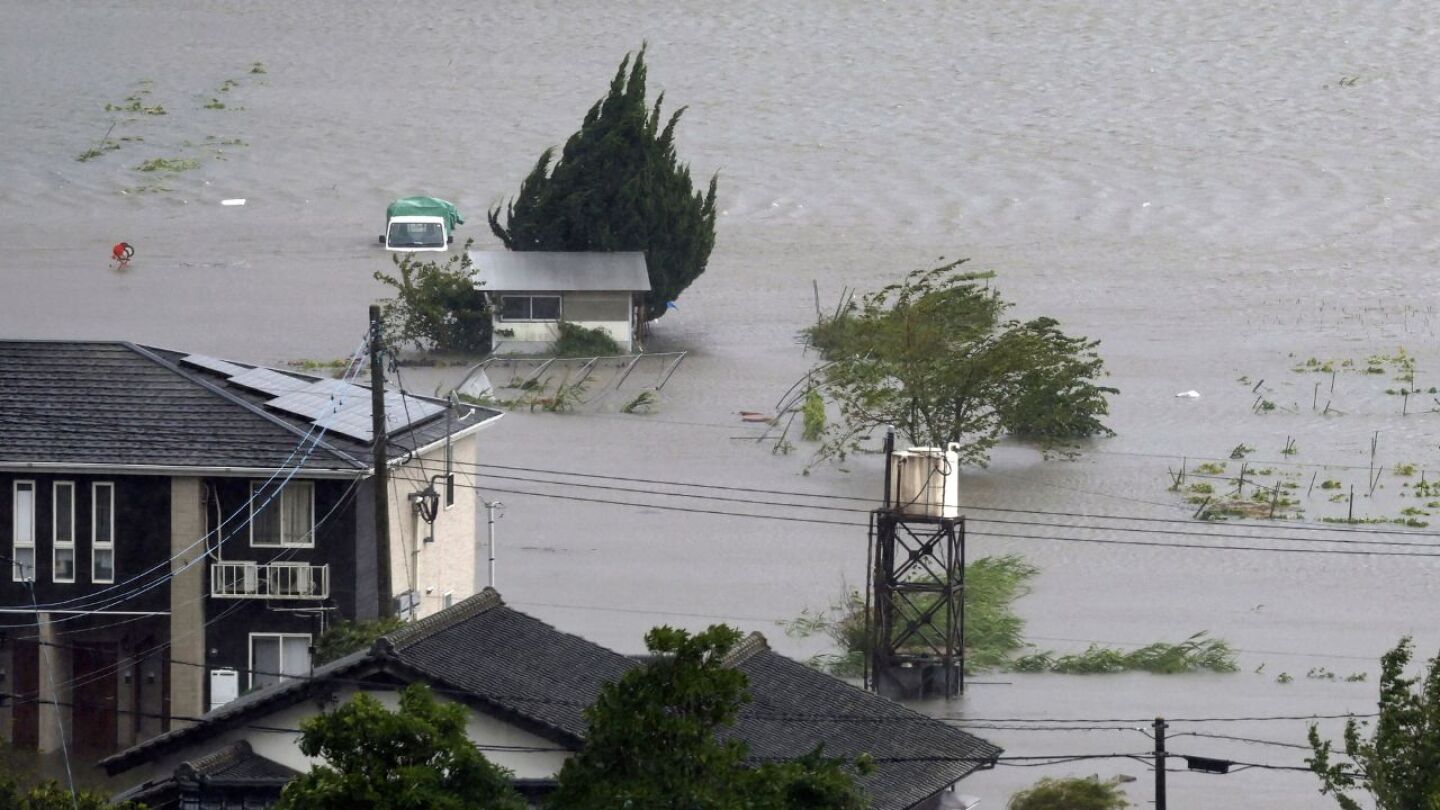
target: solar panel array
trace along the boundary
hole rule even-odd
[[[373,440],[371,400],[370,389],[340,380],[326,379],[303,379],[266,368],[249,368],[202,355],[190,355],[182,359],[183,363],[225,375],[230,383],[275,397],[265,403],[270,408],[309,420],[318,427],[367,443]],[[445,411],[446,405],[387,390],[384,397],[386,435],[414,426]]]
[[[182,358],[181,363],[221,373],[228,377],[232,377],[244,373],[250,369],[227,361],[203,355],[193,354]]]

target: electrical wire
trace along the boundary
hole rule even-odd
[[[967,518],[967,525],[975,523],[1132,533],[1168,536],[1189,536],[1220,539],[1243,540],[1261,539],[1276,542],[1306,542],[1361,545],[1410,546],[1425,548],[1440,549],[1440,542],[1370,541],[1346,539],[1277,537],[1262,538],[1252,535],[1178,529],[1164,530],[1117,526],[1086,526],[1035,521],[1012,520],[997,518]],[[556,486],[605,490],[664,497],[680,497],[763,506],[773,506],[835,512],[868,514],[873,510],[850,507],[832,507],[782,501],[772,501],[686,493],[663,492],[625,487],[560,481],[477,472],[475,478],[507,480]]]
[[[1054,536],[976,531],[967,528],[967,536],[1028,540],[1162,548],[1229,551],[1339,555],[1347,556],[1440,558],[1440,550],[1434,553],[1340,549],[1284,548],[1261,546],[1211,545],[1195,543],[1174,543],[1067,536]],[[461,485],[456,486],[474,490],[645,509],[800,523],[864,528],[867,524],[858,522],[776,515],[769,515],[648,503],[641,503],[477,485]],[[1102,531],[1093,527],[1077,527]],[[642,493],[648,495],[659,495],[662,493]],[[556,486],[566,486],[557,482]]]
[[[619,481],[631,483],[703,489],[866,503],[876,507],[880,506],[878,498],[727,485],[699,482],[687,482],[537,468],[469,462],[455,462],[458,466],[567,477]],[[1342,533],[1440,538],[1440,533],[1404,529],[1368,528],[1326,525],[1307,525],[1277,521],[1258,523],[1242,521],[1227,521],[1226,526],[1267,531],[1294,531],[1324,533]],[[1151,516],[1069,512],[962,504],[960,508],[973,512],[998,512],[1037,515],[1060,518],[1194,525],[1195,519],[1165,518]]]

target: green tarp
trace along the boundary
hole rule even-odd
[[[417,196],[397,199],[389,205],[386,212],[387,220],[399,216],[432,216],[444,218],[447,231],[453,231],[456,226],[464,222],[457,209],[451,202],[432,197]]]

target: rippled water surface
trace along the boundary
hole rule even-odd
[[[1036,645],[1069,651],[1094,640],[1135,645],[1208,630],[1240,647],[1241,673],[1223,676],[986,676],[960,701],[925,710],[975,720],[1012,755],[1143,753],[1151,744],[1129,721],[1367,711],[1379,654],[1406,632],[1437,648],[1434,558],[1231,551],[1072,542],[1102,540],[1366,551],[1381,539],[1433,544],[1434,535],[1321,534],[1209,524],[1106,522],[1079,515],[1187,518],[1193,508],[1167,489],[1166,470],[1252,445],[1249,463],[1295,482],[1309,517],[1346,517],[1314,480],[1357,486],[1356,516],[1395,517],[1412,505],[1394,465],[1437,466],[1433,395],[1400,399],[1393,373],[1297,374],[1306,359],[1363,360],[1404,348],[1418,359],[1414,388],[1440,381],[1432,274],[1440,241],[1437,28],[1421,3],[880,3],[448,4],[250,2],[2,4],[0,15],[0,337],[121,338],[262,362],[343,356],[355,346],[387,260],[374,245],[386,201],[417,192],[456,200],[480,246],[493,247],[482,212],[513,192],[542,149],[562,142],[604,88],[622,53],[648,40],[651,91],[686,106],[679,147],[700,178],[719,170],[722,217],[709,271],[656,328],[654,348],[691,350],[654,416],[513,414],[484,438],[483,464],[870,497],[880,483],[873,458],[801,476],[809,448],[775,457],[736,412],[767,409],[809,365],[794,336],[814,315],[813,281],[829,303],[846,287],[870,288],[945,255],[992,269],[1020,315],[1053,314],[1071,331],[1100,339],[1117,388],[1111,423],[1118,433],[1073,462],[1047,462],[1025,448],[1001,447],[991,468],[966,474],[971,555],[1022,552],[1043,569],[1021,607]],[[479,478],[503,502],[498,586],[512,604],[601,643],[635,651],[649,625],[730,619],[798,657],[821,650],[818,639],[790,639],[775,622],[824,604],[864,577],[865,530],[863,513],[770,507]],[[1171,775],[1171,807],[1321,807],[1312,776],[1255,768],[1229,776]],[[1113,757],[1042,768],[1001,767],[961,783],[992,807],[1043,774],[1135,774],[1132,799],[1150,799],[1147,766]],[[1271,765],[1300,765],[1300,749],[1196,736],[1173,739],[1171,749]],[[1176,724],[1179,731],[1302,743],[1303,721]],[[1018,730],[1007,718],[1106,720],[1087,732]],[[690,507],[701,513],[552,499],[524,492]],[[138,250],[128,271],[108,270],[109,245],[125,239]],[[138,93],[166,116],[105,111]],[[1305,677],[1315,668],[1371,675],[1360,685]],[[188,172],[139,172],[154,158],[196,161]],[[788,522],[709,514],[740,511],[835,522]],[[122,148],[79,163],[107,132]],[[1422,556],[1437,550],[1422,545],[1383,547]]]

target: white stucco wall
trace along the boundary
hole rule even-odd
[[[435,486],[441,497],[434,527],[427,525],[414,508],[411,495],[426,489],[430,476],[445,474],[445,450],[442,446],[405,464],[391,468],[390,518],[392,588],[396,594],[415,588],[420,595],[418,619],[443,609],[445,593],[451,593],[455,603],[475,593],[476,501],[475,491],[464,486],[456,486],[454,504],[446,507],[444,480],[437,480]],[[477,456],[478,438],[472,435],[451,444],[457,485],[469,481]],[[427,535],[433,537],[433,542],[423,542]]]
[[[561,319],[587,329],[602,330],[618,343],[624,352],[633,352],[632,333],[631,293],[626,292],[569,292],[561,294]],[[548,345],[558,338],[558,321],[505,321],[500,318],[498,305],[492,313],[494,334],[493,343],[495,352],[541,353],[549,351]],[[624,315],[613,319],[595,319],[583,316],[584,312],[595,312],[598,307],[608,308]]]
[[[322,760],[305,756],[299,749],[299,732],[266,729],[298,729],[303,721],[321,711],[316,702],[308,701],[249,720],[248,726],[259,726],[264,728],[243,727],[228,730],[197,745],[160,757],[134,769],[121,777],[129,784],[138,784],[147,780],[170,777],[181,762],[201,757],[240,740],[247,740],[256,754],[301,772],[307,771]],[[467,723],[467,735],[490,761],[509,770],[519,779],[541,779],[556,776],[570,752],[540,751],[489,751],[484,746],[556,748],[556,743],[498,719],[472,710]],[[395,691],[369,691],[371,695],[392,711],[399,707],[399,694]],[[327,707],[332,709],[349,701],[358,690],[354,685],[346,685],[337,690],[338,702]],[[445,695],[436,695],[441,701],[446,700]]]

